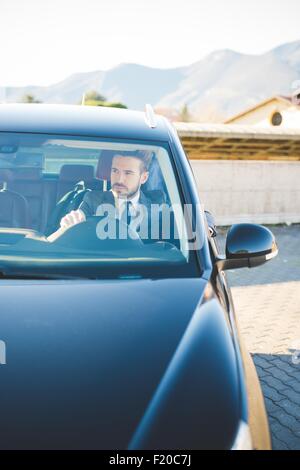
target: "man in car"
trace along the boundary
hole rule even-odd
[[[87,192],[82,202],[77,210],[72,211],[62,218],[60,224],[62,228],[66,228],[81,222],[85,221],[87,216],[97,215],[102,204],[110,204],[114,206],[116,217],[127,223],[141,214],[146,213],[149,220],[151,209],[151,200],[142,192],[142,186],[147,180],[149,176],[149,167],[151,163],[151,152],[137,151],[133,152],[124,152],[116,153],[112,159],[111,174],[111,191],[94,190]],[[141,207],[146,209],[146,212],[141,211]]]
[[[85,222],[87,216],[101,214],[101,207],[103,204],[115,206],[115,216],[129,225],[131,221],[137,220],[139,224],[134,227],[139,228],[143,219],[144,214],[147,218],[146,223],[146,237],[151,241],[150,233],[151,215],[151,205],[153,202],[143,193],[142,186],[148,180],[151,161],[151,152],[138,151],[132,152],[124,152],[114,155],[112,161],[110,181],[111,181],[111,191],[94,190],[87,192],[82,202],[77,210],[72,211],[62,218],[60,224],[62,228],[67,228],[81,222]],[[211,214],[206,211],[206,216],[209,228],[209,232],[213,237],[216,233],[214,220]],[[174,217],[171,213],[169,236],[174,236]],[[158,220],[159,225],[162,223]]]

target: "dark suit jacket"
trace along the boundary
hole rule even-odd
[[[86,193],[82,202],[79,207],[83,212],[87,216],[91,216],[96,215],[98,207],[104,204],[109,205],[115,206],[115,200],[113,195],[111,191],[92,190]],[[141,191],[140,192],[139,204],[145,206],[147,210],[147,216],[148,220],[146,221],[142,217],[141,227],[144,222],[146,222],[146,229],[142,230],[142,232],[147,238],[142,237],[144,243],[152,243],[158,240],[170,241],[178,246],[179,242],[178,241],[174,242],[172,236],[167,238],[163,235],[161,225],[161,212],[159,215],[159,233],[157,234],[158,238],[151,240],[151,204],[153,203],[158,204],[158,202],[154,202]],[[171,215],[171,234],[174,229],[174,217],[172,212]]]
[[[113,195],[111,191],[92,190],[92,191],[87,192],[83,199],[83,200],[79,207],[84,213],[87,216],[91,216],[95,215],[99,206],[103,204],[109,204],[115,206],[115,200]],[[139,204],[146,206],[149,216],[151,209],[151,200],[145,196],[141,190],[140,192]]]
[[[115,200],[113,195],[111,191],[92,190],[86,193],[82,202],[79,207],[85,214],[87,216],[92,216],[96,214],[98,207],[102,204],[109,204],[115,207]],[[147,208],[148,222],[148,241],[151,242],[150,232],[151,230],[151,207],[152,201],[140,190],[140,196],[139,203],[143,205]],[[174,215],[172,212],[171,217],[171,229],[170,227],[171,238],[165,238],[160,230],[159,239],[169,241],[179,247],[179,241],[174,239],[174,231],[176,231],[176,225],[174,219]],[[216,236],[217,233],[213,216],[207,211],[204,211],[208,222],[208,226],[211,228],[212,236]]]

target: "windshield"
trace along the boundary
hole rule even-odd
[[[197,274],[196,260],[189,243],[189,224],[171,155],[167,146],[155,143],[110,141],[88,138],[34,134],[0,133],[0,271],[4,276],[25,275],[32,276],[37,275],[97,277],[124,276],[192,276]]]

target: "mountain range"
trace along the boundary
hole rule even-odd
[[[188,66],[166,69],[153,68],[133,63],[123,63],[109,70],[74,74],[64,80],[48,86],[0,87],[0,97],[5,96],[6,102],[20,101],[25,94],[31,94],[43,102],[75,104],[80,103],[84,92],[95,90],[105,96],[107,100],[122,102],[132,109],[143,110],[145,103],[151,103],[157,110],[171,110],[178,112],[186,105],[189,113],[195,120],[220,122],[258,102],[274,95],[291,95],[296,81],[300,79],[300,40],[279,46],[263,54],[257,55],[244,54],[227,49],[214,51],[202,59]]]

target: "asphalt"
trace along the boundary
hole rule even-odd
[[[233,300],[239,324],[247,346],[253,358],[260,380],[263,392],[270,425],[273,448],[277,450],[300,449],[300,224],[289,226],[269,226],[275,236],[279,250],[278,256],[264,265],[250,269],[246,268],[227,271],[227,278],[232,289]],[[224,251],[226,232],[224,228],[219,228],[218,240],[221,250]]]

